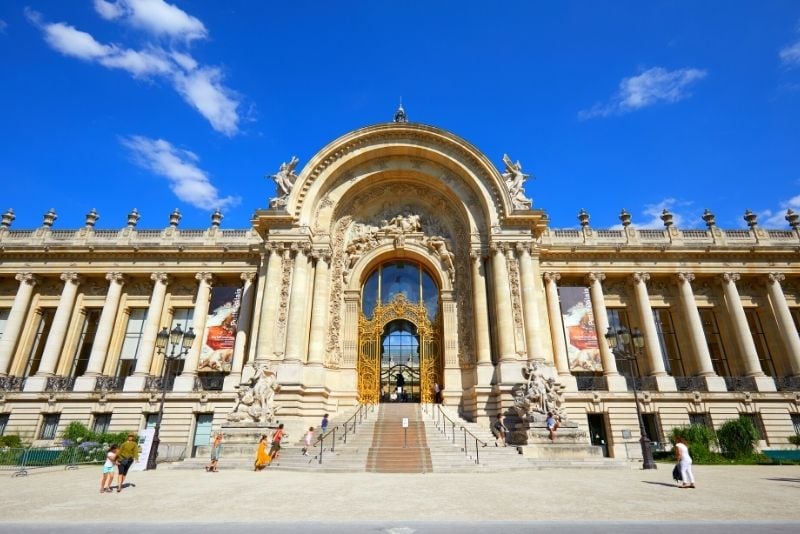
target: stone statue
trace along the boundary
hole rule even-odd
[[[296,156],[292,156],[290,162],[281,164],[279,170],[276,174],[269,176],[276,182],[276,192],[278,195],[270,200],[270,205],[272,208],[285,206],[289,195],[293,188],[298,177],[294,172],[299,160]]]
[[[427,241],[427,248],[436,255],[445,267],[449,275],[451,282],[455,282],[455,277],[454,254],[448,250],[447,244],[444,238],[437,236],[432,236]]]
[[[552,378],[546,378],[541,365],[535,361],[531,361],[522,371],[525,382],[516,396],[514,409],[519,417],[525,422],[531,422],[535,418],[543,418],[550,412],[559,420],[567,420],[567,413],[563,408],[560,394],[561,386]]]
[[[268,423],[273,421],[277,410],[274,400],[276,392],[281,389],[277,381],[277,374],[271,369],[269,364],[261,363],[252,364],[254,371],[253,378],[237,386],[238,390],[238,398],[233,409],[228,415],[228,420],[235,422],[251,422]]]
[[[508,155],[504,153],[503,160],[507,171],[502,174],[508,189],[510,198],[515,209],[530,209],[533,201],[525,196],[524,187],[524,182],[531,176],[522,172],[522,165],[518,160],[515,164]]]
[[[383,221],[383,224],[380,230],[387,233],[405,233],[418,232],[422,231],[420,216],[416,214],[407,213],[409,214],[398,214],[388,221]]]

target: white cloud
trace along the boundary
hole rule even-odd
[[[31,10],[26,10],[29,20],[43,31],[45,40],[52,48],[65,55],[100,64],[108,68],[125,70],[135,77],[160,77],[168,81],[181,97],[211,123],[215,130],[229,136],[238,134],[240,118],[238,110],[240,103],[237,93],[224,86],[222,72],[219,68],[201,66],[189,53],[174,51],[168,52],[159,46],[153,45],[144,50],[136,50],[113,44],[101,44],[91,35],[63,22],[45,23],[40,14]],[[112,3],[102,0],[98,0],[94,6],[103,17],[112,19],[119,16],[115,10],[119,4],[139,6],[139,3],[129,0]]]
[[[107,20],[119,20],[130,25],[151,33],[189,41],[206,38],[208,33],[202,21],[188,14],[179,8],[162,0],[117,0],[113,2],[105,0],[95,0],[94,5],[99,15]]]
[[[625,78],[619,83],[619,89],[609,102],[595,104],[591,109],[579,111],[579,119],[588,119],[596,117],[604,117],[623,114],[662,102],[676,102],[692,96],[688,89],[689,85],[707,75],[705,70],[691,68],[679,69],[672,71],[659,67],[655,67],[645,71],[638,75]]]
[[[774,229],[784,229],[788,224],[785,218],[787,210],[800,211],[800,195],[797,195],[786,201],[779,202],[780,208],[774,211],[769,209],[763,211],[759,213],[759,225],[767,228]]]
[[[0,33],[5,33],[5,31],[8,26],[7,22],[6,22],[2,19],[0,19]]]
[[[213,186],[207,173],[196,165],[200,161],[197,155],[190,151],[177,148],[167,141],[160,139],[152,139],[141,136],[130,136],[121,140],[122,144],[130,150],[136,163],[158,175],[167,178],[170,183],[170,188],[180,200],[202,209],[222,209],[240,204],[241,198],[230,196],[220,198],[217,188]]]
[[[701,217],[687,217],[685,209],[693,205],[693,202],[687,201],[680,201],[674,198],[666,198],[659,202],[654,204],[646,204],[640,213],[646,217],[645,222],[641,223],[637,221],[637,217],[633,213],[631,226],[640,229],[664,229],[664,224],[661,216],[666,208],[673,216],[673,225],[680,228],[693,228],[699,226],[698,222],[691,222],[696,220],[702,222]],[[622,229],[622,224],[611,227],[613,229]],[[680,211],[675,211],[676,207]]]
[[[793,44],[787,46],[780,50],[779,55],[780,58],[784,64],[791,67],[795,67],[800,66],[800,41],[798,41]]]

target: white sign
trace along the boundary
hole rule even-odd
[[[138,460],[129,468],[134,471],[144,471],[147,467],[147,463],[152,446],[155,429],[153,428],[148,428],[139,432],[139,455]]]
[[[408,428],[409,426],[409,419],[407,418],[403,418],[402,421],[402,427],[404,428]]]

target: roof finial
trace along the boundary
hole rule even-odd
[[[402,105],[402,97],[400,97],[400,103],[398,108],[394,116],[394,123],[407,123],[408,119]]]

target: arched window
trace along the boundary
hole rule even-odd
[[[398,295],[402,295],[411,303],[424,303],[429,319],[433,320],[438,312],[439,302],[439,288],[431,275],[418,263],[405,260],[386,262],[376,268],[368,277],[362,288],[362,310],[365,317],[372,318],[376,305],[389,303]]]

